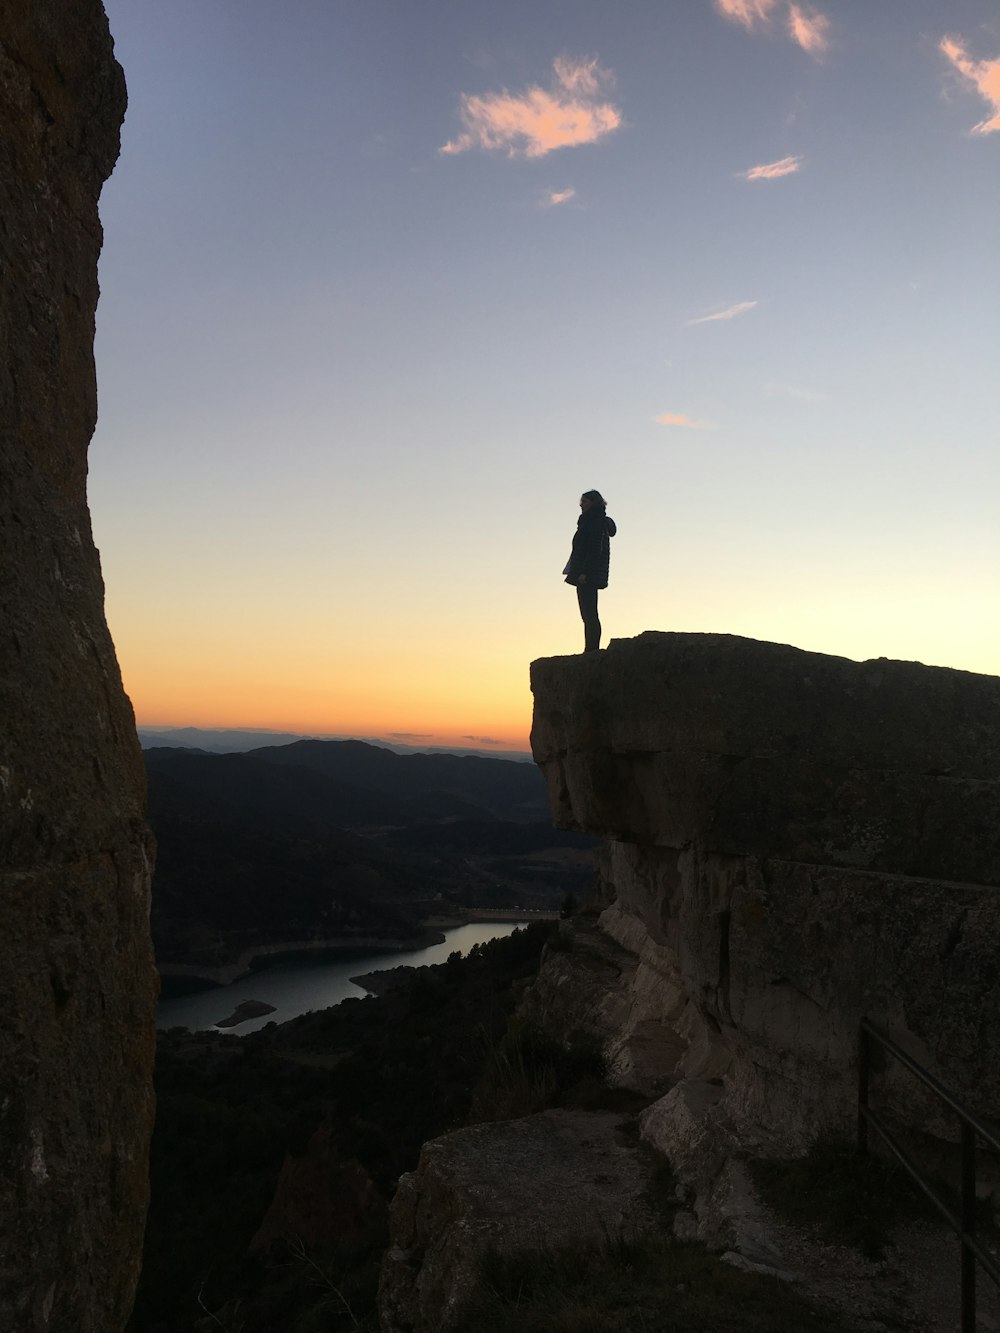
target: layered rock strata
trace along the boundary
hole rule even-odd
[[[93,343],[101,230],[96,209],[100,190],[117,157],[126,90],[98,0],[7,0],[0,29],[0,538],[0,1102],[0,1327],[34,1332],[113,1333],[128,1317],[138,1270],[147,1193],[147,1146],[151,1126],[154,978],[147,926],[151,843],[144,819],[144,779],[134,725],[104,618],[102,581],[86,503],[87,448],[97,419]]]
[[[861,663],[728,636],[647,633],[597,654],[537,661],[532,666],[534,755],[546,775],[556,824],[607,836],[601,866],[606,905],[599,932],[619,950],[618,974],[594,1000],[594,978],[575,962],[612,945],[597,943],[550,959],[526,1005],[537,1021],[557,1013],[560,1031],[580,1026],[600,1036],[618,1081],[665,1096],[646,1114],[646,1137],[669,1154],[683,1179],[710,1180],[734,1153],[782,1154],[799,1151],[823,1129],[846,1129],[853,1123],[858,1020],[871,1017],[981,1114],[990,1116],[1000,1104],[1000,991],[995,944],[1000,926],[1000,679],[884,659]],[[883,1077],[884,1093],[914,1128],[948,1138],[954,1129],[897,1065]]]

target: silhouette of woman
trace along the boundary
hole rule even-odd
[[[581,513],[573,539],[571,555],[563,571],[566,583],[576,587],[579,607],[585,630],[585,652],[596,651],[600,648],[601,626],[598,614],[598,591],[609,586],[610,538],[616,534],[616,525],[606,512],[606,502],[599,491],[591,490],[583,493],[580,500]]]

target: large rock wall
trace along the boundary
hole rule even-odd
[[[705,1241],[750,1270],[787,1271],[772,1219],[757,1199],[744,1158],[795,1155],[823,1130],[850,1132],[854,1124],[859,1019],[867,1014],[988,1118],[1000,1103],[1000,971],[995,954],[1000,931],[1000,679],[883,660],[861,664],[728,636],[648,633],[603,652],[534,662],[533,752],[546,777],[556,824],[606,836],[598,861],[604,908],[596,924],[570,923],[520,1002],[519,1017],[570,1043],[580,1034],[600,1040],[615,1082],[646,1094],[640,1138],[667,1155],[680,1184],[674,1235]],[[509,1124],[480,1124],[425,1145],[417,1171],[402,1178],[391,1211],[391,1244],[382,1266],[380,1303],[384,1333],[419,1333],[470,1326],[465,1309],[484,1250],[587,1244],[596,1223],[609,1236],[629,1217],[639,1230],[664,1222],[640,1217],[648,1180],[615,1115],[549,1112]],[[876,1089],[938,1169],[946,1169],[955,1127],[898,1066],[876,1075]]]
[[[104,618],[102,582],[86,504],[87,450],[97,411],[93,349],[100,229],[97,199],[117,157],[126,92],[99,0],[6,0],[0,21],[0,743],[0,1327],[25,1332],[114,1333],[128,1316],[138,1270],[146,1200],[155,981],[147,928],[151,843],[144,819],[144,779],[134,725]]]
[[[546,774],[556,824],[607,835],[601,870],[607,902],[600,927],[628,961],[595,999],[595,944],[551,958],[525,1005],[536,1020],[554,1014],[559,1031],[586,1028],[600,1036],[618,1079],[653,1093],[675,1084],[649,1119],[650,1138],[679,1158],[690,1151],[690,1175],[709,1174],[734,1150],[774,1154],[798,1150],[823,1128],[848,1128],[852,1122],[858,1021],[871,1016],[984,1115],[993,1115],[1000,1100],[1000,1063],[996,1059],[1000,995],[996,947],[1000,928],[1000,679],[882,659],[862,664],[729,636],[648,633],[601,653],[534,662],[534,755]],[[948,1125],[897,1068],[887,1076],[887,1091],[921,1130],[949,1135]]]

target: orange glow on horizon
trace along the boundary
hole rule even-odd
[[[390,681],[378,668],[342,669],[326,679],[291,671],[285,679],[250,662],[238,676],[232,660],[220,660],[215,666],[202,664],[195,670],[177,658],[171,669],[122,653],[123,680],[134,707],[138,726],[153,729],[191,726],[207,729],[245,729],[322,736],[366,737],[406,745],[527,751],[532,708],[526,668],[520,668],[511,679],[496,681],[492,689],[483,679],[485,672],[443,681],[427,668]]]

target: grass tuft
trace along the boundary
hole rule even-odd
[[[578,1104],[573,1095],[577,1093],[590,1109],[604,1095],[604,1062],[595,1042],[579,1040],[569,1047],[556,1043],[536,1026],[514,1021],[499,1042],[489,1042],[486,1067],[473,1096],[470,1120],[476,1122],[517,1118],[559,1105]]]

